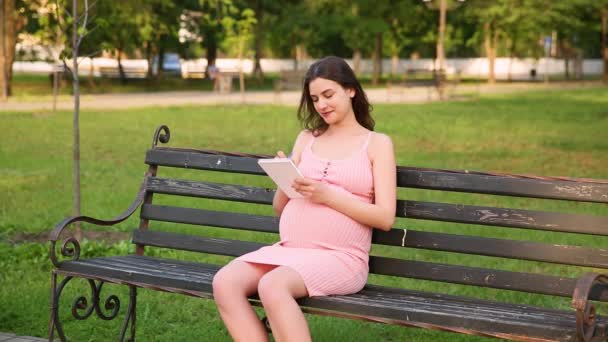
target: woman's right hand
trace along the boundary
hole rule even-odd
[[[276,155],[275,158],[287,158],[284,152],[279,150]]]

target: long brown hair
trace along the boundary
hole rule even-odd
[[[350,66],[341,58],[333,56],[328,56],[317,61],[310,66],[304,78],[303,87],[300,103],[298,110],[298,118],[304,128],[309,130],[316,135],[323,133],[328,127],[328,125],[315,110],[314,105],[309,88],[310,83],[317,78],[324,78],[335,82],[339,84],[345,89],[354,89],[355,95],[351,100],[353,110],[358,123],[373,132],[375,123],[370,114],[373,108],[368,101],[367,97]]]

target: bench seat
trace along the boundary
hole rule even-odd
[[[307,298],[299,301],[305,312],[321,314],[326,310],[331,311],[333,316],[343,316],[387,323],[452,331],[474,331],[481,335],[504,337],[517,340],[551,339],[565,341],[576,340],[576,324],[575,312],[571,310],[565,311],[518,304],[514,304],[425,292],[371,285],[367,285],[361,292],[351,295]],[[212,278],[221,266],[216,265],[145,256],[130,255],[126,256],[105,257],[63,262],[57,271],[68,276],[72,275],[109,282],[180,293],[198,297],[212,298]],[[260,305],[255,296],[252,300],[256,305]],[[606,323],[602,317],[600,324]]]

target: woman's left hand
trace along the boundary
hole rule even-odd
[[[311,200],[312,202],[322,204],[326,204],[328,201],[332,192],[330,188],[324,183],[309,179],[307,178],[299,177],[295,179],[295,180],[292,186],[297,192],[301,194],[306,198]]]

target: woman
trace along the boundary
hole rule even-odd
[[[268,341],[268,335],[246,297],[258,293],[266,312],[276,341],[311,341],[310,333],[304,316],[295,299],[310,296],[342,295],[359,292],[367,282],[369,253],[373,227],[388,231],[394,222],[396,201],[396,169],[392,142],[388,136],[373,132],[374,122],[370,115],[371,106],[352,70],[345,61],[337,57],[326,57],[311,65],[305,76],[298,116],[304,127],[296,139],[291,157],[303,175],[294,182],[293,188],[305,197],[291,200],[278,188],[273,200],[273,207],[280,219],[280,242],[237,258],[221,269],[213,279],[213,293],[221,316],[232,338],[237,341]],[[285,157],[284,152],[278,151],[277,157]]]

